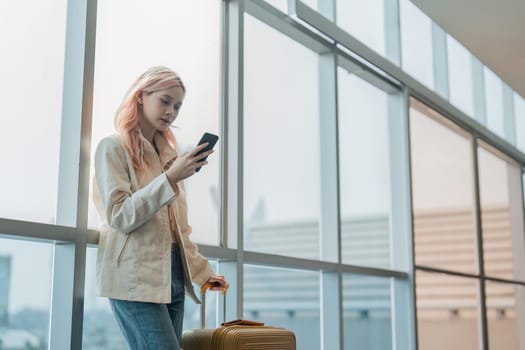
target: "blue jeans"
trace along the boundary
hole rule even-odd
[[[109,299],[111,307],[123,334],[131,350],[179,350],[182,337],[182,328],[184,312],[184,302],[185,296],[184,283],[184,279],[179,249],[176,248],[172,250],[172,260],[171,264],[172,272],[172,302],[169,304],[163,304],[112,299]]]

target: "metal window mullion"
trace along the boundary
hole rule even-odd
[[[514,269],[514,279],[525,283],[525,230],[524,231],[525,222],[523,182],[523,169],[517,164],[507,163],[507,167],[509,187],[509,198],[510,208],[511,230],[512,254]],[[525,321],[525,313],[522,315]]]
[[[230,158],[228,152],[228,96],[228,92],[229,83],[228,78],[229,70],[228,72],[229,64],[228,60],[229,54],[229,18],[228,1],[222,0],[221,3],[220,24],[221,28],[220,47],[220,101],[220,122],[219,120],[220,129],[219,133],[224,138],[221,144],[220,161],[220,167],[219,182],[221,185],[219,189],[219,196],[221,203],[219,210],[219,222],[220,229],[219,246],[224,247],[229,247],[228,241],[229,237],[228,232],[227,218],[228,210],[228,190],[229,186],[228,175],[228,164]]]
[[[514,216],[520,217],[521,222],[519,223],[521,230],[516,232],[516,240],[512,243],[518,246],[516,249],[521,249],[521,251],[518,255],[519,257],[516,262],[519,264],[521,259],[521,264],[519,265],[517,273],[519,279],[522,277],[525,268],[525,264],[523,262],[525,250],[525,243],[523,243],[525,236],[523,229],[525,216],[524,183],[523,168],[518,169],[515,171],[520,178],[515,180],[519,185],[520,189],[519,193],[511,193],[511,196],[519,197],[519,199],[514,201],[520,201],[512,210],[514,211]],[[516,288],[516,318],[517,329],[525,329],[525,287],[523,288]],[[525,342],[525,332],[518,332],[518,342],[522,347]],[[511,204],[513,201],[511,198]]]
[[[525,325],[525,281],[525,252],[524,218],[523,205],[523,182],[522,170],[520,166],[514,162],[506,161],[508,184],[510,227],[510,234],[512,249],[513,278],[515,295],[515,315],[516,329],[524,329]],[[517,332],[518,348],[523,350],[525,343],[525,332]],[[504,281],[510,284],[511,281]]]
[[[408,279],[392,278],[392,321],[393,349],[400,350],[413,350],[417,349],[416,336],[416,317],[414,271],[414,252],[412,231],[412,209],[411,186],[409,113],[409,96],[408,91],[405,87],[404,90],[389,94],[388,99],[388,110],[389,146],[391,202],[390,206],[391,256],[393,269],[408,272]]]
[[[400,11],[399,0],[383,0],[384,8],[384,13],[385,45],[386,45],[385,50],[386,57],[392,62],[398,66],[402,66],[401,32],[400,19]]]
[[[0,237],[16,237],[17,240],[23,239],[24,240],[29,240],[33,242],[43,242],[52,243],[52,241],[59,241],[63,243],[68,242],[74,242],[76,235],[76,229],[71,227],[62,226],[40,223],[30,222],[18,220],[0,218]]]
[[[515,146],[517,145],[515,113],[514,104],[514,100],[513,91],[509,85],[502,81],[503,112],[503,116],[504,132],[506,140]]]
[[[74,243],[55,243],[54,249],[50,324],[49,329],[49,350],[82,349],[82,343],[85,271],[85,265],[88,231],[87,226],[89,182],[89,161],[91,133],[91,119],[93,88],[95,37],[96,15],[97,1],[77,1],[69,0],[67,7],[66,46],[65,53],[59,175],[57,211],[57,225],[74,226],[76,231]]]
[[[476,245],[478,260],[478,272],[480,276],[479,285],[479,297],[480,317],[479,328],[481,332],[480,339],[482,350],[489,350],[487,317],[486,310],[486,288],[485,283],[483,242],[482,225],[482,220],[480,186],[479,176],[480,177],[478,153],[478,138],[473,138],[471,143],[472,145],[472,168],[473,182],[474,204],[475,215],[474,218],[475,222],[474,223],[477,247]]]
[[[449,78],[448,59],[447,38],[447,34],[442,28],[432,21],[432,47],[433,67],[434,89],[440,96],[449,101]]]
[[[425,265],[420,265],[416,264],[414,269],[418,270],[433,273],[444,274],[452,276],[477,279],[481,278],[479,274],[475,274],[458,271],[451,270],[439,268],[434,267]]]
[[[235,261],[221,263],[221,269],[228,279],[232,287],[227,295],[227,319],[243,318],[244,260],[244,212],[243,201],[244,197],[243,144],[244,72],[244,22],[245,4],[244,0],[223,1],[223,45],[222,97],[223,109],[222,127],[223,133],[223,154],[222,183],[224,188],[222,197],[223,209],[221,219],[222,240],[221,244],[227,248],[236,249]]]
[[[220,261],[236,261],[237,255],[237,250],[235,249],[226,248],[213,245],[198,244],[198,250],[201,254],[210,259],[216,259]]]
[[[471,59],[472,73],[473,95],[474,103],[474,117],[477,121],[483,125],[487,126],[487,110],[486,105],[485,82],[485,77],[484,72],[483,65],[474,55],[470,55]]]
[[[339,186],[338,154],[337,101],[338,97],[337,82],[337,57],[335,44],[332,50],[319,56],[319,90],[320,162],[320,185],[321,203],[320,226],[320,260],[329,261],[336,257],[337,270],[333,272],[327,271],[321,271],[320,276],[321,349],[344,349],[344,324],[343,315],[342,276],[341,266],[342,258],[341,245],[340,209]],[[320,0],[318,6],[321,13],[336,22],[336,0]]]
[[[338,162],[337,100],[337,57],[334,51],[319,56],[319,104],[320,142],[321,211],[320,220],[320,252],[321,260],[329,261],[336,257],[339,267],[341,263],[341,239]],[[321,271],[321,349],[343,349],[343,334],[342,273],[339,268],[337,272]]]
[[[331,262],[277,255],[262,253],[251,251],[246,251],[244,254],[244,262],[248,264],[261,265],[272,267],[279,267],[287,269],[295,269],[316,271],[335,272],[341,271],[343,273],[348,273],[362,275],[382,277],[391,277],[403,279],[408,279],[408,273],[406,272],[373,267],[345,264],[341,264],[337,262]]]

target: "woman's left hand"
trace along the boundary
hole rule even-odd
[[[215,284],[215,286],[211,287],[210,290],[215,291],[219,291],[221,292],[227,289],[227,285],[228,285],[223,275],[214,275],[216,276],[211,276],[208,280],[208,282]]]

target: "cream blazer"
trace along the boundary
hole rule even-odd
[[[179,182],[174,190],[162,170],[164,165],[177,154],[158,133],[155,134],[155,143],[159,151],[159,155],[150,143],[141,135],[145,145],[144,156],[149,165],[144,171],[136,172],[133,168],[130,157],[120,137],[116,134],[102,139],[97,147],[95,155],[95,172],[93,198],[102,222],[98,245],[96,273],[97,295],[105,297],[126,300],[159,303],[171,303],[171,244],[173,240],[170,230],[168,204],[172,205],[176,220],[177,233],[181,238],[185,255],[184,263],[194,283],[201,285],[214,274],[206,258],[199,254],[197,246],[190,239],[191,228],[187,221],[187,206],[183,183]],[[191,282],[186,281],[186,291],[195,301],[199,302],[191,286]]]

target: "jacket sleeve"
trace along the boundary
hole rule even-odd
[[[165,174],[161,174],[144,187],[133,193],[131,189],[130,171],[128,167],[124,147],[117,138],[106,138],[101,141],[97,148],[95,155],[95,177],[105,213],[107,223],[112,228],[126,234],[133,231],[145,223],[161,208],[174,199],[178,192],[173,189]]]
[[[188,225],[181,227],[185,253],[190,266],[191,276],[192,281],[200,286],[201,286],[211,277],[215,274],[210,265],[207,258],[202,255],[198,252],[198,246],[194,242],[190,240],[189,236],[191,232],[191,226]]]

